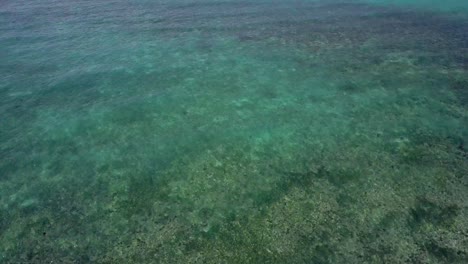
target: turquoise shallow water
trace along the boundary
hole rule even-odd
[[[362,2],[374,4],[381,4],[385,6],[392,5],[398,6],[399,8],[412,7],[417,8],[421,10],[427,10],[457,13],[459,12],[465,15],[468,10],[468,4],[466,1],[454,0],[439,1],[429,0],[362,0]]]
[[[429,1],[349,1],[78,1],[45,1],[5,1],[0,6],[0,263],[468,263],[468,74],[468,21],[461,1],[447,2],[443,9]]]

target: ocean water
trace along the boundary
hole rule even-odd
[[[240,1],[92,0],[5,0],[0,3],[0,263],[468,263],[468,7],[465,1],[364,1],[246,0]]]

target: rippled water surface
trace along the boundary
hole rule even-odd
[[[3,0],[0,5],[0,263],[468,263],[468,10],[468,5],[462,1],[446,1],[443,7],[428,1],[304,1],[216,1],[30,0]]]

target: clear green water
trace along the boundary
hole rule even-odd
[[[57,1],[4,1],[0,6],[0,263],[468,263],[468,23],[458,1],[445,5],[458,12],[446,12],[430,2],[391,2],[281,1]]]

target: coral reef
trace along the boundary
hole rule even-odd
[[[201,3],[160,1],[128,7],[118,3],[106,17],[107,4],[96,4],[97,17],[109,20],[88,17],[78,22],[54,16],[55,30],[23,28],[25,34],[32,34],[29,44],[11,38],[4,48],[11,52],[0,64],[0,69],[13,69],[0,76],[0,263],[429,263],[468,263],[468,169],[467,18],[440,12],[380,5],[331,1],[254,2],[210,1]],[[46,44],[54,47],[47,56],[28,49]],[[96,34],[88,39],[80,38],[82,22]],[[39,19],[47,14],[44,8],[35,7]],[[134,16],[117,16],[123,10],[133,10]],[[31,24],[25,17],[26,7],[16,18]],[[52,44],[40,37],[51,33]]]

